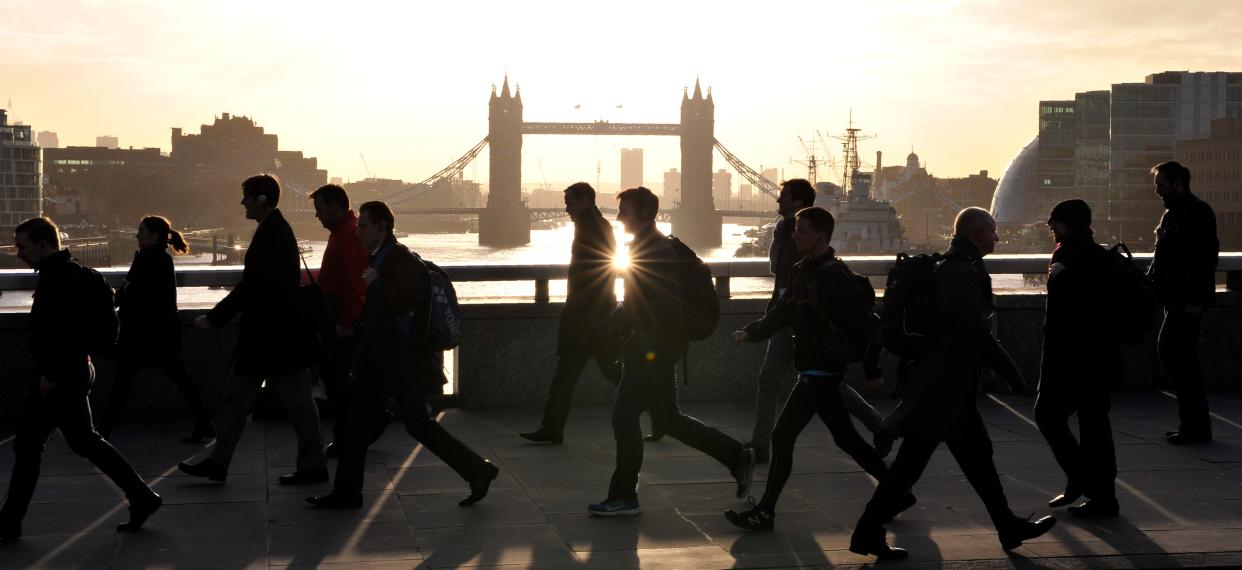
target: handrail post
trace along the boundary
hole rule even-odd
[[[535,303],[550,303],[549,283],[549,279],[543,278],[535,280]]]
[[[730,291],[730,277],[726,276],[717,276],[715,279],[715,286],[718,297],[722,299],[729,299],[731,294]]]

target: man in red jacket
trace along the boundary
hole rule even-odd
[[[336,321],[334,338],[326,339],[319,366],[320,376],[335,419],[333,430],[334,441],[326,446],[325,455],[332,458],[339,455],[338,442],[344,441],[349,405],[349,369],[355,352],[354,323],[361,316],[366,288],[361,275],[367,266],[368,252],[356,234],[358,219],[350,204],[348,193],[338,185],[328,184],[310,194],[317,217],[330,234],[320,267],[318,283],[329,303]]]

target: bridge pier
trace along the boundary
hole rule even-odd
[[[696,250],[722,246],[723,217],[720,212],[713,209],[688,208],[683,206],[674,209],[671,213],[672,234]]]
[[[519,205],[501,206],[502,207],[490,206],[479,210],[479,245],[498,248],[522,246],[530,243],[530,215],[526,208]]]

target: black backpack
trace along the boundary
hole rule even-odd
[[[692,250],[676,237],[669,236],[669,241],[674,252],[679,261],[679,272],[676,277],[679,285],[684,330],[687,340],[702,340],[711,336],[717,326],[720,315],[719,297],[716,291],[710,269]]]
[[[932,330],[931,307],[935,293],[935,272],[940,262],[946,258],[943,254],[937,253],[911,256],[904,252],[897,254],[896,262],[888,274],[883,299],[883,309],[881,318],[883,346],[894,354],[903,358],[913,358],[919,355],[927,348]]]
[[[441,351],[453,350],[459,345],[461,337],[461,312],[456,292],[452,282],[446,272],[434,263],[418,257],[419,261],[427,268],[430,280],[431,297],[430,302],[430,319],[427,343],[430,348]]]
[[[1128,345],[1139,345],[1143,343],[1153,326],[1158,304],[1153,281],[1134,264],[1132,254],[1125,242],[1120,242],[1108,249],[1113,265],[1113,285],[1110,298],[1110,321],[1114,326],[1116,337],[1121,343]]]
[[[81,285],[80,314],[84,316],[82,332],[84,345],[90,355],[98,357],[112,354],[118,335],[119,321],[115,308],[115,294],[113,288],[97,270],[77,264],[78,279]]]
[[[879,345],[882,341],[878,334],[881,329],[880,318],[874,312],[876,298],[875,291],[867,277],[854,273],[840,258],[834,258],[817,267],[815,272],[834,271],[843,271],[849,279],[851,290],[844,293],[851,294],[858,310],[864,313],[864,324],[870,345]],[[861,362],[865,359],[867,350],[860,354],[851,341],[842,334],[837,334],[824,308],[819,305],[819,296],[817,290],[818,279],[811,279],[807,285],[809,298],[815,309],[823,318],[829,333],[821,338],[827,355],[833,360],[842,363]]]

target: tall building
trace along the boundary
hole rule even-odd
[[[739,210],[751,210],[755,209],[755,205],[753,187],[749,184],[739,184]]]
[[[724,169],[718,169],[712,176],[712,194],[713,200],[717,209],[729,209],[732,190],[732,174]]]
[[[7,117],[7,111],[0,108],[0,229],[9,232],[24,220],[42,215],[42,196],[39,183],[40,149],[32,140],[31,127],[26,125],[9,125]]]
[[[54,148],[59,148],[59,141],[57,133],[52,131],[39,131],[36,136],[36,142],[39,147],[43,149]]]
[[[135,149],[114,149],[99,147],[71,147],[44,150],[45,178],[44,192],[57,219],[73,223],[92,223],[124,228],[138,221],[139,216],[149,213],[171,214],[178,208],[170,192],[175,179],[172,161],[157,148]]]
[[[665,172],[663,176],[663,195],[671,207],[681,202],[681,175],[677,168],[672,168]]]
[[[1072,100],[1055,100],[1039,102],[1039,126],[1037,176],[1038,185],[1037,194],[1037,203],[1041,211],[1050,211],[1054,205],[1071,197],[1074,189],[1075,117],[1076,102]]]
[[[639,148],[621,148],[620,186],[621,190],[643,186],[643,149]]]
[[[782,182],[778,169],[774,168],[761,169],[761,176],[766,179],[778,185]]]
[[[282,204],[297,203],[297,195],[312,191],[325,184],[327,179],[326,171],[318,168],[316,158],[307,158],[299,151],[279,151],[277,134],[268,134],[251,119],[224,113],[210,125],[203,124],[199,135],[184,135],[181,128],[173,128],[171,157],[176,175],[178,214],[184,224],[195,226],[216,225],[235,222],[238,214],[236,203],[240,190],[240,184],[245,178],[260,173],[271,173],[280,177],[284,191],[289,191]]]
[[[1235,251],[1242,249],[1242,118],[1212,120],[1207,138],[1189,139],[1178,141],[1175,150],[1175,159],[1191,169],[1191,190],[1209,203],[1215,211],[1222,250]]]
[[[119,149],[119,141],[118,137],[109,135],[96,136],[96,147],[111,149]]]
[[[1073,166],[1074,182],[1073,196],[1082,199],[1088,203],[1094,212],[1104,213],[1108,211],[1108,195],[1110,152],[1110,107],[1111,93],[1107,91],[1092,91],[1076,94],[1075,103],[1074,162]]]

